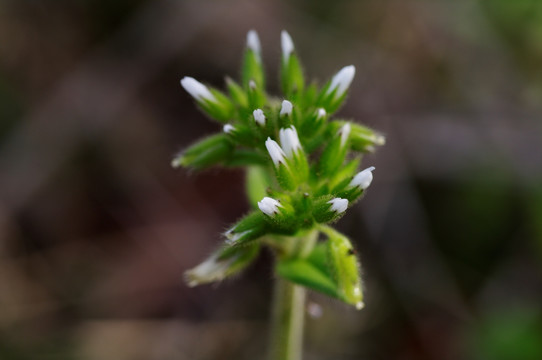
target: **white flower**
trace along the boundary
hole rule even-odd
[[[269,216],[273,216],[277,214],[278,210],[278,207],[282,207],[282,206],[279,201],[269,197],[265,197],[260,201],[258,202],[258,206],[261,211],[265,214]]]
[[[339,129],[338,134],[340,134],[341,138],[340,139],[341,147],[344,147],[349,137],[351,130],[351,126],[348,122],[345,124]]]
[[[268,137],[268,138],[265,143],[265,145],[272,160],[275,166],[277,166],[281,163],[285,163],[285,154],[281,147],[279,146],[277,142]]]
[[[290,115],[292,112],[293,106],[291,102],[287,100],[283,100],[280,112],[280,116],[286,115]]]
[[[247,34],[247,47],[253,51],[259,58],[261,54],[261,45],[257,32],[253,30],[250,30]]]
[[[183,88],[193,97],[197,100],[200,101],[206,100],[216,102],[216,99],[206,86],[201,83],[195,79],[191,77],[184,77],[180,82]]]
[[[319,108],[317,111],[317,120],[321,120],[320,119],[325,117],[326,116],[326,112],[324,108]]]
[[[355,67],[352,65],[343,68],[332,78],[330,86],[328,89],[326,94],[329,94],[336,90],[334,97],[336,99],[343,95],[350,85],[354,77],[355,73]]]
[[[331,206],[330,210],[335,212],[337,213],[341,213],[345,211],[347,209],[348,205],[348,200],[346,199],[338,198],[334,198],[331,200],[327,202],[332,205]]]
[[[349,184],[349,187],[358,187],[363,190],[364,190],[369,187],[373,179],[373,175],[372,172],[376,168],[372,166],[368,168],[367,168],[356,174]]]
[[[249,87],[251,90],[255,90],[257,87],[257,85],[255,81],[251,79],[249,82]]]
[[[287,31],[283,30],[281,33],[281,44],[283,59],[284,62],[287,63],[291,54],[294,50],[294,45],[292,40],[290,36]]]
[[[281,145],[287,158],[291,158],[297,150],[301,149],[301,145],[295,128],[292,124],[292,127],[280,129],[279,134]]]
[[[265,125],[266,118],[262,110],[261,109],[257,109],[253,111],[253,115],[256,122],[261,125]]]
[[[232,133],[230,132],[235,131],[235,127],[230,124],[225,124],[223,127],[223,131],[226,133]]]

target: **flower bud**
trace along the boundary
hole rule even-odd
[[[281,107],[280,114],[280,116],[287,116],[291,115],[293,108],[293,106],[291,102],[287,100],[283,100]]]
[[[188,166],[201,169],[213,165],[219,164],[227,160],[232,152],[233,148],[231,143],[228,139],[226,134],[218,134],[203,139],[182,152],[173,159],[171,163],[172,167]]]
[[[257,109],[253,111],[253,115],[254,119],[259,125],[264,126],[266,122],[266,118],[263,112],[263,110],[259,109]]]
[[[247,45],[242,68],[242,72],[243,84],[246,88],[251,80],[255,82],[262,90],[265,86],[264,79],[264,72],[261,59],[261,47],[258,35],[254,30],[250,30],[247,34]]]
[[[328,236],[327,247],[327,262],[330,272],[334,278],[338,288],[340,298],[344,301],[355,306],[359,310],[364,307],[360,273],[360,267],[352,245],[347,237],[329,227],[326,226],[321,229]]]
[[[288,97],[293,96],[304,88],[304,78],[300,63],[298,58],[294,52],[294,45],[290,36],[286,31],[282,31],[281,36],[282,59],[281,66],[281,85],[284,95]]]
[[[282,52],[283,62],[286,63],[288,62],[291,54],[293,53],[294,49],[294,45],[292,40],[290,36],[287,31],[283,30],[281,33],[281,46]]]
[[[279,210],[280,209],[277,208],[282,207],[279,201],[269,197],[265,197],[260,201],[258,202],[258,206],[261,211],[266,215],[272,217],[276,216]]]
[[[185,272],[185,279],[188,285],[192,287],[207,283],[220,281],[243,270],[253,261],[258,254],[260,248],[259,244],[254,244],[247,246],[225,247],[218,250],[203,262],[197,266]]]
[[[191,77],[184,77],[180,82],[183,88],[195,99],[199,106],[206,114],[215,119],[223,122],[230,119],[234,111],[233,105],[227,96],[226,96],[219,91],[214,89],[210,89],[198,81]]]
[[[354,78],[355,72],[355,67],[352,64],[341,69],[322,90],[318,100],[318,104],[326,109],[327,112],[331,113],[336,111],[342,104],[346,96],[346,92]]]
[[[348,207],[349,203],[347,199],[339,198],[331,198],[331,196],[323,196],[314,200],[313,207],[313,215],[315,220],[319,223],[327,223],[339,219],[344,213]]]
[[[373,176],[372,171],[376,169],[375,168],[374,166],[370,166],[372,167],[367,168],[355,175],[351,182],[350,181],[349,187],[356,187],[362,190],[363,190],[367,189],[370,185],[373,179]]]
[[[228,230],[224,234],[227,243],[231,245],[245,244],[259,238],[268,232],[268,224],[261,212],[255,211],[244,217]]]

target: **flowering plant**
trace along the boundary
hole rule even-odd
[[[276,256],[276,272],[279,277],[275,302],[275,332],[300,333],[303,309],[295,306],[304,300],[304,288],[314,289],[362,309],[363,299],[359,263],[349,239],[328,225],[340,219],[348,208],[361,198],[373,179],[374,166],[358,171],[363,154],[374,150],[375,146],[384,144],[383,136],[360,124],[332,117],[343,103],[355,74],[354,65],[344,67],[321,88],[314,83],[307,84],[291,38],[285,30],[281,35],[282,53],[280,71],[281,99],[266,94],[260,42],[257,33],[251,30],[247,36],[247,45],[244,56],[241,84],[226,77],[227,94],[205,85],[190,77],[182,78],[181,84],[205,114],[223,125],[223,131],[199,141],[174,158],[171,165],[202,169],[214,165],[247,167],[247,191],[253,210],[234,224],[223,234],[225,241],[208,259],[185,274],[188,284],[192,286],[219,281],[246,268],[256,257],[263,245],[268,246]],[[284,334],[274,339],[274,357],[284,359],[294,359],[301,346]],[[325,241],[319,241],[320,234],[324,235]]]

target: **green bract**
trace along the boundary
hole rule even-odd
[[[224,232],[224,241],[219,250],[198,266],[186,272],[186,279],[191,286],[218,281],[245,268],[256,258],[261,245],[268,245],[277,256],[277,274],[293,282],[340,299],[359,308],[363,307],[359,264],[351,243],[345,236],[330,228],[327,224],[337,221],[354,202],[360,199],[372,180],[373,167],[358,171],[362,155],[384,144],[384,137],[367,127],[345,120],[332,120],[332,115],[342,106],[355,73],[354,65],[344,67],[321,88],[314,84],[307,84],[291,38],[284,30],[281,35],[282,49],[280,83],[283,93],[280,98],[266,94],[261,48],[257,33],[249,31],[244,57],[241,83],[226,77],[227,95],[190,77],[183,78],[180,83],[196,101],[200,109],[211,118],[223,124],[221,133],[207,137],[194,144],[174,158],[171,165],[201,169],[216,165],[247,167],[247,192],[253,210]],[[325,234],[325,240],[318,242],[319,233]]]

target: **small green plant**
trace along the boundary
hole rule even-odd
[[[216,165],[247,168],[246,189],[253,210],[230,227],[223,235],[225,240],[207,260],[185,273],[188,285],[192,286],[219,281],[244,269],[255,259],[263,246],[269,247],[276,256],[275,268],[277,276],[271,335],[270,360],[292,360],[301,358],[305,287],[341,300],[360,309],[364,306],[359,263],[350,240],[329,226],[343,215],[348,208],[361,198],[373,179],[373,166],[359,172],[362,155],[385,143],[383,136],[364,126],[347,120],[331,118],[343,103],[355,73],[354,66],[345,66],[321,88],[314,83],[307,84],[291,38],[284,30],[281,35],[282,55],[280,69],[281,98],[266,94],[260,42],[257,33],[251,30],[247,36],[247,45],[244,56],[241,84],[226,77],[227,94],[189,77],[182,78],[181,84],[205,114],[223,125],[223,131],[199,141],[174,158],[171,165],[202,169]]]

